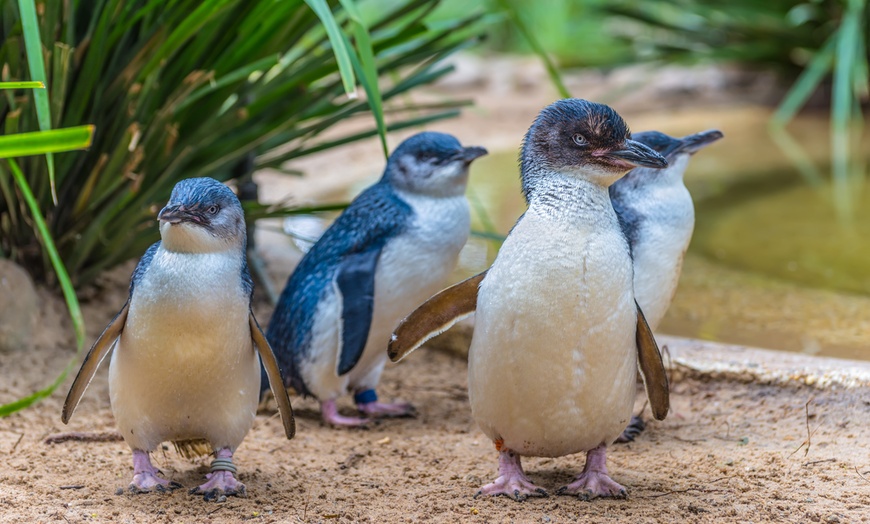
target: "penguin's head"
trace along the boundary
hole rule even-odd
[[[163,247],[170,251],[194,253],[218,252],[245,247],[246,233],[243,209],[237,197],[227,186],[211,178],[204,177],[183,180],[177,183],[166,206],[160,211],[158,218]]]
[[[609,186],[628,171],[638,166],[661,168],[667,166],[667,161],[651,148],[632,139],[629,128],[621,116],[608,106],[580,99],[562,99],[543,109],[525,135],[520,160],[524,194],[528,197],[536,181],[548,173],[556,173],[586,179],[604,186]]]
[[[457,139],[451,135],[437,132],[425,132],[414,135],[402,142],[389,157],[383,178],[395,188],[418,194],[424,194],[434,196],[456,196],[465,193],[468,176],[468,168],[471,162],[488,153],[483,147],[463,147]]]
[[[664,133],[656,131],[645,131],[634,134],[633,139],[651,148],[666,158],[669,164],[667,168],[663,171],[668,174],[673,174],[681,178],[687,167],[689,159],[693,154],[725,136],[721,131],[713,129],[679,138],[672,137]]]

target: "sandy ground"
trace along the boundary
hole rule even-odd
[[[587,501],[555,496],[518,502],[503,498],[473,499],[476,490],[496,476],[496,452],[471,419],[466,390],[466,364],[456,352],[422,349],[385,373],[380,396],[414,402],[420,412],[418,418],[385,421],[367,430],[335,430],[320,424],[316,402],[294,397],[298,426],[297,438],[287,442],[274,411],[264,411],[236,455],[241,481],[247,484],[248,496],[209,504],[181,489],[170,494],[115,495],[132,477],[131,453],[124,442],[69,442],[51,445],[43,443],[45,436],[64,431],[110,432],[114,429],[104,369],[100,371],[69,426],[60,423],[60,410],[70,379],[44,402],[0,421],[0,522],[383,522],[703,522],[870,522],[870,381],[822,380],[822,360],[801,360],[806,373],[763,374],[759,360],[777,361],[777,354],[739,353],[663,338],[672,348],[672,412],[664,422],[653,422],[635,443],[613,447],[608,458],[611,475],[630,490],[628,499]],[[461,140],[497,149],[515,148],[532,114],[556,97],[529,78],[543,78],[539,71],[507,68],[514,76],[497,77],[502,65],[493,61],[488,70],[428,95],[436,99],[464,90],[477,93],[477,106],[458,122],[438,124],[437,129],[462,129]],[[40,291],[41,317],[33,351],[0,355],[0,403],[11,401],[42,387],[68,363],[73,345],[62,301],[45,291]],[[359,180],[362,173],[377,173],[377,148],[372,143],[352,145],[341,152],[342,170],[331,168],[338,157],[321,155],[299,162],[313,177],[299,180],[261,173],[267,199],[280,200],[292,193],[299,202],[318,198],[337,185]],[[718,99],[705,93],[755,85],[723,74],[708,74],[687,87],[680,72],[665,71],[646,84],[646,94],[622,97],[620,112],[641,117],[652,96],[664,108],[681,106],[687,96],[712,106]],[[124,301],[131,265],[105,275],[96,286],[83,292],[89,344]],[[553,492],[582,468],[582,455],[553,459],[527,458],[524,464],[533,481]],[[165,476],[191,488],[201,483],[209,460],[186,461],[169,447],[153,457]],[[573,91],[595,99],[637,85],[636,70],[569,81]],[[258,235],[274,281],[283,282],[299,255],[288,249],[288,240]],[[862,367],[857,363],[825,361],[836,377]],[[255,311],[266,324],[271,310],[260,296]],[[454,349],[468,342],[460,331],[451,339]],[[344,399],[343,411],[352,412],[350,400]],[[674,109],[674,123],[686,111]]]
[[[335,430],[321,424],[314,401],[294,398],[299,436],[287,442],[273,410],[262,413],[235,457],[249,496],[209,504],[181,489],[170,494],[118,495],[132,477],[131,454],[124,442],[70,442],[50,445],[42,442],[47,435],[66,430],[108,432],[113,430],[105,370],[99,373],[68,428],[59,422],[64,389],[38,405],[3,420],[0,426],[0,522],[14,522],[340,522],[615,522],[630,518],[634,522],[870,522],[870,389],[827,384],[825,389],[713,371],[696,372],[675,357],[672,362],[672,412],[664,422],[653,422],[635,443],[613,446],[608,459],[612,476],[629,489],[629,499],[588,501],[558,496],[517,502],[504,498],[474,499],[477,488],[496,477],[496,452],[475,425],[467,402],[465,361],[454,354],[425,348],[386,372],[381,396],[409,400],[419,408],[419,418],[387,420],[367,430]],[[1,402],[41,386],[47,370],[61,369],[69,355],[43,344],[31,353],[2,361]],[[582,467],[582,455],[553,459],[527,458],[524,465],[532,480],[553,492]],[[153,457],[165,476],[189,488],[198,484],[207,470],[207,459],[191,463],[167,447]],[[85,307],[89,319],[108,318],[107,301]]]

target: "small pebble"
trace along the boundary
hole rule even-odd
[[[472,515],[477,515],[479,514],[479,510],[475,507],[472,507],[470,511]]]
[[[224,495],[220,495],[217,500],[218,503],[222,503],[227,501],[227,497]]]
[[[386,445],[384,444],[389,444],[391,441],[390,437],[384,437],[384,438],[377,441],[376,442],[377,444]]]

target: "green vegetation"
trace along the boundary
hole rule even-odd
[[[27,45],[28,13],[7,2],[1,10],[3,81],[43,80],[48,89],[0,96],[0,126],[9,134],[90,123],[97,128],[89,151],[19,159],[19,163],[75,285],[90,282],[103,270],[138,255],[156,238],[153,216],[179,178],[208,175],[224,181],[237,176],[233,168],[249,154],[256,154],[255,167],[280,169],[287,160],[394,129],[454,116],[462,101],[417,107],[401,96],[449,72],[438,60],[473,42],[479,16],[467,13],[432,25],[427,18],[440,2],[428,0],[401,0],[375,12],[359,13],[353,0],[328,3],[323,0],[184,0],[168,3],[158,0],[73,0],[69,2],[39,2],[38,28],[47,74],[39,79]],[[23,206],[21,192],[5,191],[0,202],[0,249],[39,276],[51,276],[50,261]],[[369,100],[377,115],[368,131],[322,138],[323,132],[349,118],[372,119]],[[11,177],[11,165],[0,161],[0,180]],[[37,110],[50,100],[50,122]],[[267,210],[251,208],[251,216],[261,216]],[[367,97],[355,96],[358,81]]]
[[[178,179],[208,175],[225,181],[242,174],[234,167],[254,154],[256,166],[280,169],[287,160],[378,134],[387,154],[386,131],[455,116],[463,101],[424,106],[400,101],[385,108],[385,103],[439,78],[451,70],[438,61],[473,42],[479,16],[469,12],[432,26],[427,19],[439,1],[404,0],[364,17],[353,0],[330,4],[325,0],[269,1],[219,0],[164,2],[157,0],[72,0],[68,2],[38,2],[23,0],[0,7],[0,59],[4,63],[0,85],[0,122],[5,134],[0,140],[0,256],[13,258],[37,276],[54,276],[62,288],[75,326],[78,351],[83,349],[84,328],[74,288],[95,278],[103,270],[138,255],[155,239],[154,216]],[[375,127],[348,135],[319,139],[320,134],[344,119],[372,114]],[[0,408],[2,417],[50,395],[71,369],[78,355],[49,386]],[[254,205],[249,210],[249,218],[310,210],[267,209]],[[356,84],[361,83],[367,100],[358,99]],[[53,154],[88,147],[86,153]],[[388,125],[383,114],[396,115]]]

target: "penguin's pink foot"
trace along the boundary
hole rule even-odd
[[[588,452],[586,464],[582,473],[576,477],[575,481],[557,490],[557,495],[573,495],[585,500],[590,500],[600,497],[627,498],[627,490],[611,479],[606,468],[606,448],[603,444]]]
[[[217,500],[221,495],[226,496],[239,496],[243,497],[247,494],[245,485],[237,480],[231,471],[215,471],[206,475],[207,482],[190,491],[191,494],[202,494],[203,500],[208,501]]]
[[[335,400],[328,400],[321,403],[321,414],[324,421],[325,422],[330,425],[344,427],[365,427],[373,421],[369,418],[351,417],[339,415]]]
[[[246,494],[246,486],[235,478],[236,468],[232,461],[232,452],[227,448],[220,448],[216,454],[216,458],[211,465],[211,472],[206,475],[207,482],[197,487],[190,490],[190,494],[202,494],[205,501],[217,500],[222,496],[239,496],[244,497]]]
[[[413,405],[409,403],[391,403],[371,402],[373,403],[359,404],[357,406],[360,412],[373,417],[414,417],[417,413]]]
[[[502,448],[499,452],[499,477],[493,482],[484,486],[475,494],[475,498],[482,495],[493,496],[505,496],[517,501],[522,501],[529,497],[547,497],[548,493],[543,489],[533,484],[522,469],[520,456],[512,451]]]
[[[369,389],[356,394],[354,399],[360,412],[371,417],[414,417],[417,413],[413,405],[409,403],[382,403],[377,400],[377,394],[373,389]]]
[[[170,491],[182,487],[179,483],[171,481],[158,477],[159,470],[151,464],[148,452],[140,450],[133,450],[134,474],[132,481],[129,486],[129,491],[136,494],[141,493]]]

